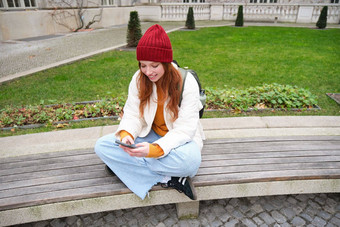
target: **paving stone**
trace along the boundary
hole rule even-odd
[[[304,226],[306,223],[307,222],[303,219],[297,216],[298,217],[294,217],[291,223],[292,223],[293,226]]]
[[[242,220],[242,222],[245,226],[250,227],[256,227],[257,225],[251,220],[247,218],[246,218]]]
[[[301,215],[299,216],[307,221],[312,222],[313,220],[313,218],[312,217],[305,213],[301,214],[299,214]]]
[[[330,221],[331,223],[337,226],[340,226],[340,219],[336,217],[333,217]]]
[[[309,199],[307,195],[305,194],[301,194],[297,196],[296,195],[296,199],[302,202],[305,202]]]
[[[224,206],[217,204],[214,205],[210,208],[212,213],[216,214],[217,215],[221,215],[225,213],[226,211],[224,208]]]
[[[276,211],[272,211],[271,214],[271,216],[279,223],[281,224],[285,222],[286,222],[287,219],[280,213],[279,212],[275,210]]]
[[[326,223],[328,224],[324,227],[337,227],[331,223]]]
[[[291,227],[292,225],[286,222],[281,224],[278,226],[285,227]]]
[[[232,227],[236,226],[239,222],[237,219],[233,219],[229,221],[224,224],[225,227]]]
[[[267,212],[266,212],[264,212],[260,214],[259,215],[264,222],[269,225],[270,225],[276,222],[275,221]]]
[[[61,219],[55,219],[49,224],[53,227],[65,227],[66,226],[66,222]]]
[[[166,225],[165,224],[161,222],[162,223],[157,224],[156,227],[166,227]]]
[[[246,217],[251,218],[257,214],[255,211],[251,210],[249,210],[245,215]]]
[[[290,221],[296,214],[292,208],[283,208],[280,210],[282,214],[288,218]]]
[[[308,203],[312,208],[316,209],[320,209],[321,207],[319,204],[311,200],[309,200]]]
[[[49,225],[51,223],[48,221],[39,221],[41,222],[31,223],[31,226],[36,227],[45,227]]]
[[[264,223],[264,221],[257,217],[254,217],[253,220],[258,226]]]
[[[221,220],[216,219],[209,225],[212,227],[218,227],[224,224],[220,221]],[[196,225],[190,225],[193,226],[198,226]]]
[[[317,215],[318,217],[319,215],[322,219],[326,220],[328,220],[332,217],[331,216],[329,213],[322,210],[318,212]]]
[[[273,205],[269,203],[265,203],[263,206],[263,207],[266,211],[270,212],[275,209]]]
[[[319,197],[318,195],[314,200],[316,200],[314,201],[321,205],[325,205],[327,197],[324,197],[322,193]]]
[[[327,222],[319,217],[315,217],[313,221],[312,220],[312,224],[318,227],[322,227],[326,225],[327,223]]]
[[[260,225],[260,227],[268,227],[268,225],[267,224],[264,224]]]
[[[293,196],[289,196],[287,200],[288,202],[295,205],[296,203],[297,205],[297,201]]]
[[[217,217],[224,223],[228,221],[232,216],[227,213],[224,213],[224,214]]]
[[[251,207],[251,211],[252,210],[256,213],[260,213],[264,211],[264,210],[260,204],[255,204]]]
[[[114,214],[110,212],[110,213],[107,214],[103,217],[106,222],[112,222],[116,219],[115,218]]]
[[[229,203],[231,205],[234,207],[238,206],[240,202],[239,199],[236,199],[234,198],[230,200]]]
[[[239,206],[239,210],[244,214],[248,212],[250,209],[248,205],[241,204],[243,205]]]
[[[167,226],[173,226],[176,222],[176,220],[172,218],[168,218],[162,222]]]
[[[234,210],[232,214],[231,215],[236,218],[239,219],[241,219],[245,216],[238,210]]]

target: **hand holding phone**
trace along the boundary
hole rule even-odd
[[[124,143],[119,140],[115,140],[116,143],[121,145],[125,147],[132,148],[132,149],[137,148],[135,144],[128,144]]]

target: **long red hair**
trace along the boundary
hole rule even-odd
[[[179,106],[178,107],[181,93],[182,83],[182,77],[179,71],[170,63],[162,63],[164,70],[164,74],[156,83],[162,94],[163,99],[157,101],[163,103],[169,98],[169,101],[166,108],[172,113],[173,122],[178,118]],[[153,91],[153,82],[148,79],[146,75],[142,72],[141,68],[141,64],[139,63],[140,72],[138,80],[139,97],[140,101],[139,110],[142,117],[144,114],[144,109],[147,104],[149,104],[151,95]]]

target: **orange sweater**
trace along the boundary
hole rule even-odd
[[[156,113],[152,127],[152,128],[158,135],[163,136],[168,132],[168,129],[165,123],[164,115],[163,113],[164,107],[164,103],[162,103],[158,102]],[[149,154],[145,157],[156,158],[161,156],[165,153],[164,152],[161,147],[157,144],[150,144],[149,147]],[[132,137],[134,139],[131,135],[131,134],[124,130],[120,132],[120,137],[123,138],[128,135]],[[162,95],[159,91],[161,89],[157,89],[158,100],[162,100]]]

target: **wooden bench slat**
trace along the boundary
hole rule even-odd
[[[55,182],[51,183],[34,185],[30,186],[3,190],[1,194],[1,198],[5,198],[16,197],[23,195],[40,194],[46,192],[56,192],[61,190],[65,190],[77,188],[84,188],[93,186],[97,185],[114,184],[118,182],[121,182],[115,177],[106,176],[104,177],[98,177],[94,176],[94,178],[90,178],[79,180],[80,179],[68,181]]]
[[[247,183],[256,182],[262,182],[290,180],[296,180],[319,179],[340,179],[340,173],[339,169],[305,169],[303,170],[292,170],[278,171],[256,172],[233,173],[229,174],[227,173],[223,174],[203,175],[196,175],[193,179],[195,185],[200,186],[227,184]]]
[[[90,159],[77,161],[72,161],[60,163],[50,164],[46,165],[42,164],[38,166],[37,165],[31,166],[26,166],[26,167],[10,169],[0,170],[0,176],[4,176],[22,173],[29,172],[38,172],[47,170],[58,169],[74,167],[79,166],[87,166],[91,165],[102,164],[102,162],[98,157],[94,156],[92,157],[94,158]]]
[[[231,153],[235,153],[235,151],[239,151],[251,153],[252,152],[262,152],[266,151],[271,152],[278,151],[276,152],[289,151],[312,150],[338,150],[340,147],[340,143],[338,144],[331,144],[327,143],[321,144],[320,143],[313,145],[312,144],[306,145],[298,144],[292,145],[294,144],[285,143],[287,144],[276,145],[278,144],[266,144],[262,145],[256,144],[239,144],[236,146],[225,146],[220,144],[216,144],[204,147],[205,151],[204,150],[203,154],[209,153],[210,154],[219,154],[224,153],[228,154]]]
[[[10,198],[6,198],[0,199],[0,210],[13,209],[13,208],[31,206],[57,202],[75,200],[79,199],[92,198],[100,196],[107,196],[112,195],[123,194],[131,192],[123,183],[117,183],[115,184],[110,184],[95,186],[97,185],[84,188],[76,188],[51,192],[47,192],[29,195],[24,195]]]
[[[8,163],[4,163],[1,168],[2,170],[9,169],[20,168],[34,166],[39,166],[55,164],[60,163],[65,163],[75,161],[91,160],[94,156],[95,158],[97,156],[93,153],[89,153],[91,154],[80,154],[67,156],[48,158],[42,158],[28,161],[24,161]]]
[[[244,166],[256,164],[264,164],[262,165],[269,164],[290,163],[299,163],[316,162],[314,163],[321,162],[327,162],[340,161],[340,156],[326,156],[310,157],[307,156],[303,157],[290,157],[268,158],[258,158],[260,159],[252,158],[247,159],[227,160],[229,161],[223,160],[219,160],[205,161],[201,163],[201,167],[208,167],[223,166],[244,165]]]
[[[0,185],[0,190],[2,190],[18,188],[26,187],[36,185],[42,185],[47,184],[64,182],[71,181],[75,181],[79,180],[97,178],[101,178],[109,176],[104,170],[104,166],[102,164],[99,169],[98,167],[95,171],[92,169],[86,172],[79,172],[75,171],[71,172],[72,171],[67,171],[67,173],[54,176],[46,176],[37,178],[25,179],[15,181],[11,182],[5,182]]]
[[[202,154],[202,161],[217,160],[221,160],[221,159],[225,160],[232,159],[241,159],[253,157],[255,158],[286,157],[299,157],[308,155],[309,157],[312,156],[336,156],[340,155],[340,152],[336,150],[327,150],[323,151],[319,150],[315,150],[311,151],[295,151],[273,152],[262,152],[252,153],[244,152],[240,153],[224,154]]]
[[[67,175],[71,173],[82,173],[94,171],[103,169],[103,163],[102,163],[97,164],[84,166],[76,166],[67,168],[57,169],[53,169],[36,172],[27,172],[15,174],[4,176],[0,176],[0,182],[4,183],[7,182],[12,182],[25,180],[36,179],[54,176],[58,176]]]
[[[4,158],[5,159],[0,159],[0,164],[11,163],[18,162],[22,162],[35,160],[40,159],[46,159],[60,157],[72,156],[80,154],[85,154],[94,153],[94,150],[92,149],[84,149],[82,150],[72,150],[68,151],[52,152],[35,154],[20,156]]]
[[[340,171],[340,162],[325,162],[321,163],[279,163],[271,165],[265,165],[261,164],[253,165],[249,165],[245,168],[243,165],[227,166],[205,167],[201,167],[198,171],[197,175],[207,175],[216,174],[231,173],[254,172],[259,172],[272,171],[276,170],[278,171],[293,170],[297,170],[320,169],[336,169]]]
[[[204,142],[205,146],[206,144],[225,143],[235,143],[254,142],[275,141],[340,141],[340,140],[339,136],[281,136],[277,137],[273,136],[274,137],[254,137],[244,138],[246,137],[240,138],[227,138],[213,139],[205,140]]]

